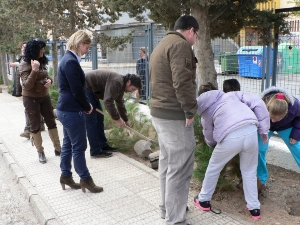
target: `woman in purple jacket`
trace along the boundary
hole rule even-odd
[[[258,199],[256,171],[258,158],[257,157],[258,153],[257,132],[262,135],[264,142],[267,142],[269,126],[269,117],[268,112],[264,103],[260,98],[252,95],[241,92],[231,92],[225,93],[218,90],[214,90],[203,93],[197,98],[198,108],[197,114],[201,115],[201,120],[205,142],[210,146],[215,146],[207,168],[200,193],[194,200],[195,205],[202,210],[207,211],[211,209],[210,201],[214,192],[220,173],[224,166],[236,155],[240,154],[240,164],[243,180],[243,186],[247,209],[249,210],[253,219],[260,219],[260,203]]]
[[[300,167],[300,108],[300,104],[299,100],[294,97],[288,92],[282,88],[274,87],[270,87],[263,92],[261,96],[266,105],[270,115],[270,124],[269,139],[273,134],[275,130],[283,140],[291,152],[299,167]],[[259,138],[259,156],[258,161],[257,176],[264,186],[268,179],[268,171],[266,165],[266,153],[269,147],[269,143],[263,143]]]

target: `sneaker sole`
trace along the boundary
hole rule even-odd
[[[202,207],[198,201],[193,203],[195,204],[194,205],[203,211],[210,211],[210,208],[206,208]]]
[[[253,216],[250,212],[248,208],[246,206],[246,210],[251,214],[249,215],[253,218],[251,219],[257,220],[261,218],[260,214],[259,216]]]

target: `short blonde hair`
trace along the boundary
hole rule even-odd
[[[269,112],[270,116],[276,116],[283,117],[287,114],[288,110],[288,105],[290,102],[289,98],[284,94],[282,93],[278,93],[274,95],[273,95],[266,105]]]
[[[81,56],[81,53],[79,49],[79,43],[87,44],[91,44],[91,38],[89,34],[83,30],[79,30],[72,34],[67,43],[66,48],[67,50],[71,50],[75,52],[78,56]]]

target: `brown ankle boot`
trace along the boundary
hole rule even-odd
[[[30,139],[30,131],[26,129],[24,129],[24,132],[20,134],[20,136],[25,138]]]
[[[63,190],[65,190],[65,185],[67,185],[71,187],[73,189],[80,189],[81,187],[79,183],[75,183],[72,177],[68,177],[61,175],[60,180],[61,185]]]
[[[96,186],[92,178],[93,177],[90,177],[86,180],[84,180],[80,179],[80,183],[82,191],[85,192],[86,192],[85,189],[86,187],[90,192],[94,193],[98,193],[103,191],[103,188],[99,186]]]

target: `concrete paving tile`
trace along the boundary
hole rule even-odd
[[[110,215],[118,222],[119,222],[133,218],[151,211],[153,211],[157,208],[135,195],[131,195],[123,198],[120,198],[119,201],[113,201],[105,205],[105,211]]]
[[[146,201],[153,206],[158,208],[160,203],[161,203],[161,197],[160,190],[159,186],[158,186],[151,189],[137,193],[137,195]]]
[[[135,182],[132,182],[132,178],[126,179],[121,183],[127,188],[135,193],[143,192],[148,190],[159,186],[159,182],[156,177],[155,177],[151,174],[143,174],[135,177]]]
[[[136,217],[131,218],[127,220],[119,222],[118,225],[155,225],[161,225],[165,224],[164,219],[160,218],[159,214],[156,209],[155,211],[151,211],[144,214],[142,214]]]
[[[76,213],[73,212],[64,216],[60,216],[60,221],[61,219],[62,224],[76,224],[80,225],[84,224],[93,225],[106,224],[104,225],[116,224],[116,221],[110,216],[103,211],[97,209],[90,206],[80,211],[74,212]]]
[[[141,170],[137,170],[136,167],[132,166],[132,165],[125,162],[122,162],[122,160],[117,164],[113,163],[114,167],[109,170],[102,171],[98,171],[90,172],[95,182],[99,179],[100,184],[110,183],[116,181],[121,181],[132,178],[134,181],[136,176],[147,174]],[[87,165],[90,167],[92,166]]]
[[[103,171],[110,171],[110,170],[120,166],[121,165],[127,165],[130,164],[125,161],[114,155],[112,157],[106,158],[94,158],[90,157],[89,152],[89,150],[87,150],[86,153],[86,160],[90,171],[94,172]]]
[[[114,183],[110,183],[104,184],[102,185],[104,189],[103,193],[100,193],[92,196],[93,201],[98,205],[106,209],[106,204],[112,202],[116,201],[117,202],[126,197],[134,195],[134,193],[122,185],[122,183],[116,182],[112,182]]]

